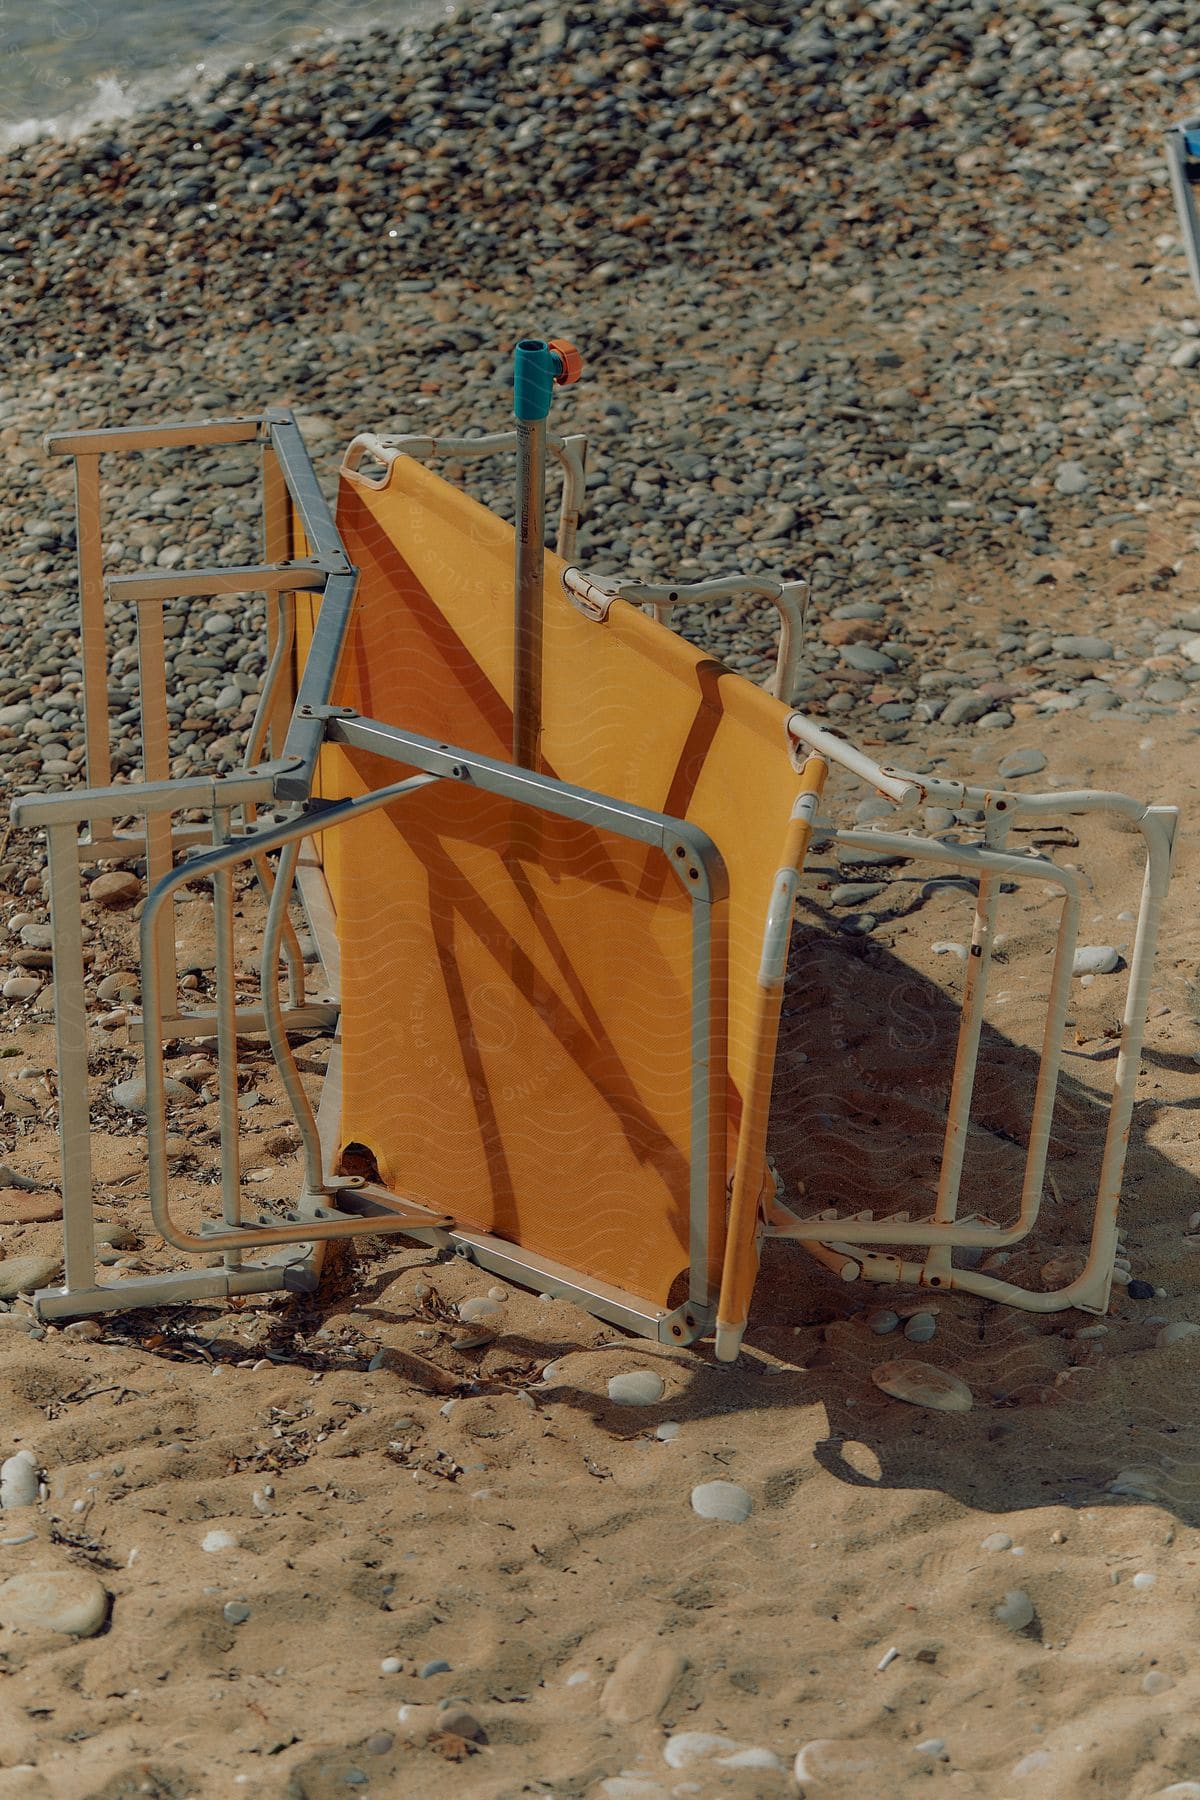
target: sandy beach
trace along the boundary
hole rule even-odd
[[[1198,33],[1125,8],[974,10],[663,4],[564,9],[540,1],[308,52],[78,138],[14,151],[0,175],[0,793],[79,784],[82,747],[69,468],[40,448],[48,428],[294,405],[326,487],[356,430],[504,427],[511,342],[528,329],[575,336],[589,362],[561,417],[592,438],[583,565],[689,579],[728,568],[807,575],[814,589],[801,704],[899,766],[1031,789],[1113,788],[1183,809],[1124,1186],[1122,1262],[1108,1315],[1018,1313],[972,1297],[840,1282],[791,1245],[769,1249],[739,1363],[627,1338],[573,1308],[394,1238],[331,1257],[319,1294],[129,1314],[66,1328],[34,1321],[27,1291],[54,1277],[62,1251],[44,852],[22,833],[0,832],[0,1462],[24,1452],[25,1501],[0,1511],[0,1794],[39,1800],[329,1800],[345,1794],[594,1800],[953,1793],[997,1800],[1132,1800],[1200,1794],[1200,1664],[1192,1646],[1200,1553],[1196,1378],[1200,1208],[1196,726],[1200,641],[1194,405],[1200,314],[1181,256],[1156,132],[1186,107]],[[792,1202],[891,1211],[928,1182],[939,1146],[972,898],[911,864],[850,868],[817,843],[800,892],[772,1118],[772,1153]],[[1036,1288],[1062,1284],[1086,1244],[1141,873],[1137,837],[1063,812],[1034,847],[1089,872],[1082,938],[1119,965],[1074,984],[1043,1219],[1004,1271]],[[140,870],[87,902],[95,1160],[103,1258],[115,1273],[177,1266],[148,1215],[142,1125],[113,1092],[139,1070],[131,1032]],[[1005,900],[965,1186],[980,1212],[1017,1182],[1044,1016],[1053,907],[1036,879]],[[104,522],[112,570],[255,557],[254,494],[227,458],[189,479],[169,456],[114,470]],[[257,615],[209,602],[167,612],[179,772],[237,761],[263,671]],[[297,1138],[265,1051],[245,1052],[244,1177],[267,1204],[295,1186]],[[174,1177],[185,1222],[215,1211],[212,1059],[180,1043],[169,1065],[186,1094]],[[682,620],[687,634],[757,682],[772,668],[771,622],[735,607]],[[941,1414],[887,1397],[871,1372],[914,1356],[967,1384],[971,1410]],[[139,769],[130,620],[115,623],[113,766]],[[750,1501],[740,1523],[696,1514],[694,1489],[732,1482]],[[456,471],[502,513],[511,506],[505,467]],[[178,933],[203,987],[200,907],[186,904]],[[311,1039],[300,1064],[315,1095],[329,1043]],[[831,810],[851,821],[864,791],[838,778]],[[467,1302],[495,1335],[461,1348]],[[258,918],[247,895],[238,954],[251,949]]]

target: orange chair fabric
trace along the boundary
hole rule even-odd
[[[455,783],[443,782],[323,838],[322,854],[337,916],[343,966],[343,1141],[367,1145],[396,1193],[661,1305],[690,1259],[692,902],[658,850]],[[715,1117],[710,1276],[719,1269],[725,1193],[745,1083],[753,1066],[754,995],[765,914],[799,779],[786,757],[783,706],[632,607],[618,601],[603,624],[582,617],[560,589],[561,563],[546,554],[542,767],[560,780],[695,823],[718,844],[729,874],[729,900],[715,903],[717,1032],[711,1081]],[[512,748],[513,528],[423,466],[399,457],[382,488],[343,474],[337,522],[361,582],[335,700],[365,716],[506,761]],[[332,798],[373,790],[407,772],[384,759],[325,746],[318,791]],[[320,600],[298,598],[297,651],[302,662]],[[728,1040],[718,1027],[727,1001]]]

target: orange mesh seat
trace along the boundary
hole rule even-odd
[[[697,1119],[694,912],[688,872],[655,848],[508,799],[443,784],[327,837],[322,854],[337,915],[343,973],[341,1141],[367,1147],[389,1189],[665,1309],[695,1247],[696,1158],[705,1159],[705,1271],[692,1274],[711,1302],[722,1249],[725,1199],[746,1082],[754,1065],[755,996],[765,914],[799,780],[784,752],[787,709],[634,608],[617,601],[602,623],[581,615],[562,592],[560,561],[546,556],[542,768],[558,781],[691,824],[718,846],[728,888],[706,903],[712,948],[702,974],[706,1100]],[[420,464],[398,456],[379,485],[344,471],[337,522],[361,582],[334,700],[372,719],[507,762],[512,728],[512,528]],[[396,763],[330,744],[321,751],[319,793],[329,799],[365,792],[396,778]],[[312,623],[300,618],[301,655]]]

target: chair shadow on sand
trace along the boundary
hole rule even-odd
[[[734,1367],[717,1364],[709,1344],[698,1345],[682,1391],[633,1419],[625,1407],[604,1408],[603,1423],[616,1436],[637,1436],[666,1416],[684,1422],[761,1409],[794,1415],[822,1405],[828,1426],[810,1454],[837,1480],[862,1489],[938,1489],[967,1505],[1092,1507],[1153,1500],[1189,1523],[1200,1523],[1200,1385],[1194,1381],[1194,1341],[1153,1348],[1170,1301],[1130,1298],[1116,1283],[1105,1335],[1077,1335],[1102,1322],[1077,1310],[1038,1315],[968,1295],[840,1281],[791,1242],[766,1245],[742,1357]],[[802,1211],[932,1212],[959,1016],[957,1000],[873,939],[829,929],[828,915],[802,901],[793,938],[775,1081],[770,1148],[788,1199]],[[1065,1056],[1047,1166],[1047,1189],[1039,1224],[1003,1265],[1003,1277],[1037,1289],[1064,1286],[1087,1243],[1107,1120],[1107,1093],[1116,1048],[1102,1047],[1088,1059]],[[1038,1056],[985,1026],[960,1209],[1006,1223],[1016,1214]],[[1145,1254],[1157,1226],[1170,1259],[1178,1258],[1181,1225],[1197,1201],[1195,1178],[1145,1142],[1138,1107],[1126,1167],[1120,1220],[1132,1247],[1135,1275],[1154,1274],[1176,1293],[1188,1276]],[[931,1362],[968,1383],[975,1405],[966,1415],[940,1414],[897,1402],[874,1387],[871,1369],[897,1357]],[[937,1335],[926,1345],[872,1332],[865,1320],[874,1310],[936,1308]],[[1181,1059],[1148,1052],[1144,1067],[1183,1068]],[[576,1393],[577,1404],[595,1409],[595,1394]],[[1068,1266],[1040,1274],[1056,1258]]]

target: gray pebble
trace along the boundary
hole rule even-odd
[[[836,886],[830,893],[830,904],[837,907],[860,907],[886,891],[886,883],[843,883]]]
[[[861,672],[884,674],[893,672],[897,664],[888,656],[864,643],[855,643],[840,647],[839,654],[842,661],[852,668]]]
[[[1022,1590],[1010,1590],[1005,1596],[1002,1602],[993,1609],[994,1617],[1013,1632],[1022,1632],[1033,1622],[1035,1615],[1035,1608],[1028,1594]]]
[[[146,1088],[144,1076],[138,1075],[112,1086],[109,1091],[111,1099],[117,1106],[126,1111],[140,1113],[146,1110]],[[190,1088],[170,1077],[165,1077],[163,1084],[167,1100],[179,1100],[194,1101],[196,1096]]]
[[[1073,966],[1073,974],[1077,976],[1110,973],[1116,970],[1121,962],[1118,951],[1113,946],[1079,946],[1074,953]]]
[[[964,692],[955,695],[948,701],[941,715],[941,723],[950,726],[974,722],[984,717],[989,712],[990,702],[982,696],[974,693]]]
[[[1082,464],[1078,462],[1068,461],[1061,465],[1055,479],[1054,486],[1058,493],[1071,496],[1083,493],[1089,485],[1087,474]]]
[[[1052,649],[1056,655],[1067,659],[1104,660],[1113,657],[1113,645],[1109,640],[1098,637],[1070,634],[1052,639]]]
[[[49,1284],[62,1267],[61,1257],[38,1255],[24,1255],[6,1258],[0,1262],[0,1299],[11,1299],[22,1293],[29,1292]]]
[[[1007,779],[1038,773],[1047,767],[1047,757],[1041,750],[1031,748],[1012,751],[1000,761],[998,772],[1002,778]]]
[[[247,1603],[240,1601],[230,1601],[225,1604],[222,1610],[224,1619],[231,1625],[239,1625],[247,1621],[251,1615],[251,1608]]]
[[[37,977],[25,975],[12,975],[5,980],[0,988],[0,993],[6,999],[19,1002],[29,1001],[40,994],[44,985]]]
[[[0,1584],[0,1624],[26,1631],[48,1631],[64,1636],[84,1638],[94,1635],[104,1623],[109,1613],[110,1596],[98,1580],[86,1570],[69,1568],[58,1570],[34,1570],[13,1576]]]

